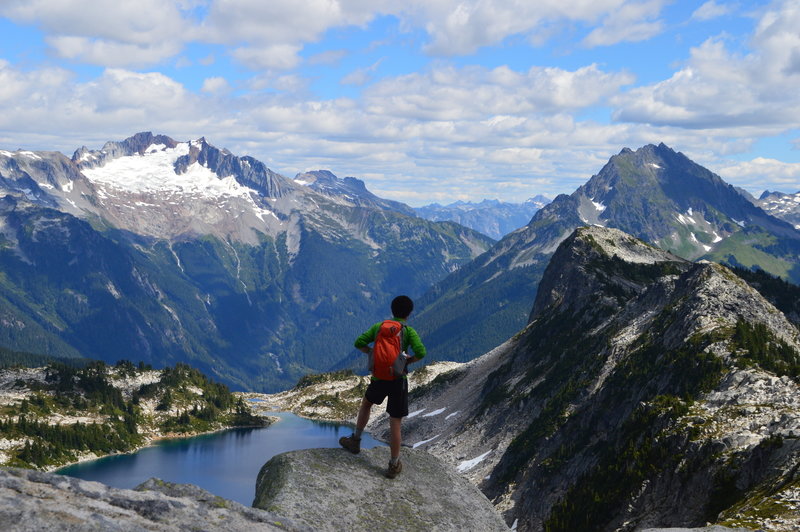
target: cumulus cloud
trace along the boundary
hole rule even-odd
[[[325,0],[272,0],[267,2],[260,0],[215,0],[211,5],[207,18],[203,21],[201,39],[210,42],[239,45],[233,56],[249,67],[255,69],[267,68],[286,69],[292,68],[299,63],[298,53],[305,43],[318,41],[329,28],[352,25],[359,26],[366,24],[376,16],[380,2]]]
[[[298,54],[301,49],[299,45],[281,44],[276,45],[266,45],[259,47],[241,47],[236,49],[231,52],[232,56],[245,65],[255,70],[266,69],[290,69],[298,65],[300,60]]]
[[[231,88],[229,84],[225,78],[216,76],[218,77],[214,77],[206,78],[203,83],[201,90],[204,92],[211,94],[223,94],[228,92]]]
[[[409,0],[405,3],[380,0],[210,0],[203,12],[192,10],[198,2],[179,0],[144,0],[137,2],[118,2],[114,0],[7,0],[0,4],[0,14],[18,22],[35,24],[46,33],[47,42],[60,57],[106,66],[128,66],[154,64],[177,55],[187,43],[213,43],[236,47],[232,56],[251,69],[291,69],[299,64],[298,52],[307,44],[319,41],[332,28],[363,27],[381,15],[395,15],[405,30],[425,29],[429,37],[425,51],[433,55],[451,56],[469,54],[483,46],[500,44],[508,37],[521,35],[539,44],[555,35],[553,29],[576,23],[591,27],[602,19],[604,24],[587,37],[586,44],[609,44],[615,40],[640,40],[660,31],[660,23],[652,20],[663,0],[543,0],[534,3],[522,0]],[[341,54],[332,52],[310,58],[311,63],[339,60]]]
[[[631,2],[621,6],[614,12],[607,15],[601,25],[590,32],[583,41],[584,46],[590,47],[599,46],[607,46],[623,42],[639,42],[655,36],[663,31],[663,23],[658,20],[654,20],[659,14],[666,0],[649,0],[642,2]]]
[[[119,2],[115,0],[63,0],[56,2],[45,0],[8,0],[0,4],[0,14],[17,22],[35,24],[46,33],[46,40],[58,56],[106,66],[138,65],[156,62],[174,55],[180,51],[183,39],[192,34],[190,21],[180,7],[180,2],[159,0],[140,0],[136,2]]]
[[[729,14],[734,9],[730,4],[719,4],[714,0],[708,0],[693,12],[690,19],[704,21],[709,20]]]
[[[771,129],[773,134],[795,126],[800,120],[800,93],[797,89],[800,78],[794,67],[796,58],[800,52],[800,36],[796,28],[800,27],[800,10],[793,0],[774,3],[762,16],[751,39],[752,52],[742,55],[728,51],[723,38],[711,38],[692,50],[684,66],[668,79],[658,83],[634,89],[612,100],[616,108],[614,115],[616,120],[704,129],[742,127],[741,134],[752,134],[747,128]]]
[[[142,66],[156,63],[165,58],[172,57],[180,51],[182,45],[176,41],[170,41],[143,45],[83,37],[71,36],[54,36],[46,38],[46,42],[54,49],[59,56],[67,59],[78,60],[92,64],[108,66]]]
[[[447,56],[469,54],[481,47],[500,43],[509,36],[524,35],[535,41],[542,34],[549,33],[553,24],[563,21],[592,24],[607,13],[615,11],[625,4],[625,0],[597,0],[592,2],[583,0],[542,0],[535,2],[520,0],[415,0],[397,5],[405,5],[396,14],[406,20],[409,24],[425,28],[431,39],[426,49],[428,53]]]
[[[374,113],[434,120],[481,119],[498,115],[513,115],[522,116],[533,113],[551,113],[567,109],[575,110],[593,105],[616,93],[621,87],[635,81],[629,73],[608,73],[601,70],[594,64],[571,71],[555,68],[534,67],[524,72],[515,71],[507,67],[488,69],[481,67],[447,67],[420,74],[416,73],[380,81],[368,89],[364,96],[367,108]]]
[[[769,189],[792,193],[800,190],[800,163],[788,163],[769,158],[758,157],[751,160],[732,163],[728,162],[717,163],[716,172],[725,179],[735,183],[747,189],[757,195],[764,190]]]
[[[203,104],[180,84],[160,73],[138,73],[120,69],[109,69],[91,81],[78,83],[73,74],[61,69],[45,69],[37,71],[22,71],[0,62],[0,130],[3,136],[14,139],[14,145],[34,142],[33,149],[59,149],[69,153],[78,146],[74,145],[77,136],[84,144],[93,139],[101,138],[105,140],[123,138],[137,131],[150,130],[155,127],[174,128],[180,132],[201,131],[212,123],[207,119],[217,114],[211,101]]]

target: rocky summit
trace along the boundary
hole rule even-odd
[[[749,285],[722,265],[689,262],[612,228],[580,227],[558,247],[544,275],[528,325],[502,346],[412,392],[409,418],[403,426],[407,443],[445,459],[478,485],[517,530],[636,530],[644,528],[694,527],[712,524],[763,530],[797,530],[800,520],[798,465],[800,461],[800,332],[785,316]]]
[[[442,531],[461,530],[500,531],[508,529],[485,496],[455,470],[426,452],[406,449],[402,453],[403,472],[396,478],[388,481],[384,476],[389,456],[388,450],[384,447],[364,450],[356,456],[342,449],[316,449],[295,451],[278,455],[265,464],[258,476],[254,506],[288,517],[315,530],[324,531],[360,530],[367,531],[394,531],[401,530]]]

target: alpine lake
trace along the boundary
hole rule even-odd
[[[275,455],[288,451],[312,448],[338,447],[338,439],[351,433],[353,428],[349,425],[305,419],[287,412],[271,412],[268,414],[281,419],[268,427],[232,429],[186,438],[166,439],[133,453],[113,455],[60,468],[56,473],[102,483],[117,488],[131,489],[152,477],[173,483],[194,484],[216,495],[250,506],[254,500],[257,475],[264,464]],[[386,445],[363,433],[362,449]]]

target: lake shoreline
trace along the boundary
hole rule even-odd
[[[300,417],[290,412],[279,411],[270,413],[280,419],[280,423],[274,423],[262,430],[225,430],[199,436],[164,439],[134,453],[119,454],[107,459],[93,460],[59,469],[56,473],[121,489],[133,489],[154,477],[168,483],[194,485],[223,498],[233,500],[247,506],[252,504],[258,474],[265,464],[275,456],[296,450],[324,448],[339,449],[338,438],[350,434],[349,428],[337,423],[320,422]],[[374,439],[365,433],[361,448],[385,447],[385,443]]]
[[[76,460],[61,465],[53,466],[49,466],[41,471],[58,473],[60,469],[64,469],[72,466],[112,456],[120,456],[131,455],[149,447],[155,446],[162,442],[166,441],[192,438],[205,435],[209,435],[224,432],[230,430],[250,428],[267,428],[280,421],[281,417],[258,414],[269,421],[266,425],[236,426],[223,427],[208,431],[203,431],[188,433],[169,433],[150,437],[146,442],[127,451],[98,455],[91,453]]]

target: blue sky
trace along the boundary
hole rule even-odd
[[[319,168],[363,179],[376,194],[416,205],[488,198],[519,201],[538,194],[570,193],[623,148],[663,142],[756,195],[765,189],[797,192],[800,185],[800,1],[531,0],[407,0],[403,2],[371,0],[0,0],[0,149],[58,150],[68,154],[82,145],[98,149],[106,140],[120,140],[142,130],[186,140],[202,137],[239,155],[252,155],[286,176]]]

